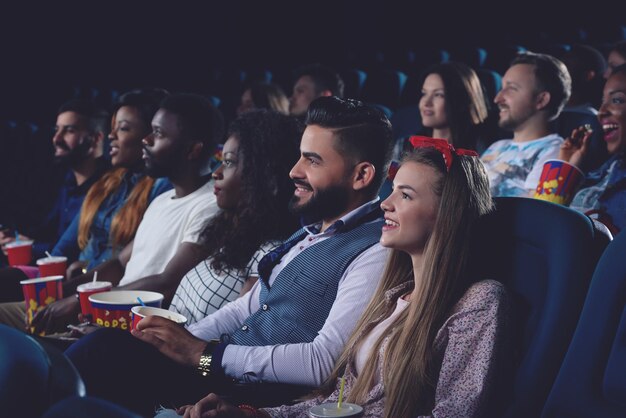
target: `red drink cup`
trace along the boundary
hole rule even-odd
[[[31,263],[32,257],[32,247],[33,241],[19,240],[21,241],[15,241],[10,243],[5,246],[8,256],[8,261],[10,266],[27,265]]]
[[[160,316],[168,319],[178,324],[183,325],[187,322],[187,318],[180,314],[166,309],[159,308],[147,306],[136,306],[131,309],[131,330],[136,328],[137,323],[142,319],[147,316]]]
[[[58,276],[46,277],[24,280],[20,282],[22,286],[25,299],[28,325],[30,325],[35,314],[49,304],[63,297],[62,284],[64,276]],[[31,327],[31,333],[34,331]]]
[[[126,330],[130,330],[131,320],[131,308],[140,304],[137,298],[139,297],[147,306],[160,307],[164,296],[157,292],[134,290],[117,290],[115,291],[103,292],[89,296],[93,314],[93,322],[103,327],[120,328]]]
[[[91,282],[80,285],[76,289],[79,296],[80,305],[82,314],[85,319],[89,319],[88,316],[92,317],[93,313],[89,297],[94,294],[102,292],[109,292],[112,288],[112,283],[105,281],[97,281],[95,282]]]
[[[65,276],[67,268],[67,257],[59,256],[51,256],[49,257],[41,258],[36,261],[36,263],[39,268],[40,277],[45,277],[50,276],[61,275]]]
[[[534,195],[536,199],[544,200],[563,205],[569,205],[584,177],[582,171],[575,166],[560,160],[547,160],[544,164],[542,173]]]

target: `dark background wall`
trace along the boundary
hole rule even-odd
[[[247,71],[270,70],[289,95],[291,84],[291,71],[301,64],[321,62],[341,70],[357,68],[370,72],[377,68],[401,70],[413,78],[423,64],[431,63],[433,50],[446,49],[454,59],[463,61],[475,47],[486,48],[490,59],[505,58],[503,64],[488,63],[487,68],[502,72],[508,58],[498,55],[514,44],[542,52],[558,50],[561,44],[581,42],[591,44],[605,50],[609,44],[625,36],[626,15],[616,1],[610,8],[595,3],[578,6],[544,1],[542,5],[522,1],[488,5],[477,2],[458,2],[325,0],[289,1],[127,1],[97,2],[13,2],[0,6],[0,209],[0,223],[26,224],[46,212],[46,202],[53,197],[60,178],[59,170],[52,165],[50,140],[58,106],[75,95],[92,96],[96,92],[104,105],[110,104],[111,96],[133,88],[163,87],[173,91],[191,91],[221,97],[223,111],[231,117],[240,93],[239,88],[225,86],[224,76],[239,68]],[[413,62],[408,62],[408,52],[413,52]]]
[[[468,3],[408,1],[404,2],[374,1],[235,1],[178,2],[118,1],[2,5],[0,17],[0,44],[2,56],[0,112],[4,118],[19,118],[50,113],[73,86],[113,87],[120,89],[156,85],[176,89],[193,90],[207,88],[206,81],[211,70],[216,67],[239,66],[292,67],[299,64],[320,61],[337,66],[357,64],[375,51],[385,51],[389,54],[412,48],[425,47],[461,48],[465,46],[486,46],[516,43],[530,45],[570,40],[585,31],[590,42],[607,42],[616,36],[615,27],[626,22],[626,14],[588,6],[575,10],[571,4],[561,7],[548,2],[531,11],[529,2],[488,7],[475,2]]]

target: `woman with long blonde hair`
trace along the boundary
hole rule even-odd
[[[412,137],[411,142],[415,149],[406,156],[394,180],[393,192],[381,205],[386,215],[380,244],[393,249],[386,270],[379,286],[325,385],[309,400],[295,405],[257,410],[246,404],[237,409],[211,393],[195,405],[179,408],[185,417],[198,417],[209,411],[221,417],[306,417],[311,406],[339,400],[341,375],[345,381],[344,401],[362,406],[364,417],[404,418],[420,416],[449,417],[469,417],[484,416],[490,389],[493,385],[507,310],[506,295],[502,284],[491,280],[475,281],[466,274],[470,249],[470,240],[477,219],[493,209],[486,173],[475,152],[455,148],[443,139]]]

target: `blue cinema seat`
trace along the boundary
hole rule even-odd
[[[0,416],[13,417],[39,417],[49,406],[68,396],[85,396],[85,387],[76,370],[66,357],[57,349],[46,344],[45,349],[38,341],[22,332],[0,324],[0,382]]]
[[[376,71],[369,71],[364,83],[361,96],[363,101],[367,102],[380,104],[390,108],[393,112],[399,105],[403,89],[407,79],[407,75],[401,71],[393,70],[380,70]]]
[[[344,82],[344,97],[348,98],[359,99],[361,95],[364,83],[367,78],[367,74],[365,71],[355,68],[350,68],[344,70],[340,72],[341,77]]]
[[[547,401],[542,417],[596,417],[611,418],[626,417],[626,234],[622,233],[609,245],[600,260],[594,273],[581,316],[568,351]]]
[[[34,339],[19,331],[0,324],[0,377],[0,415],[10,417],[37,417],[44,411],[47,404],[47,395],[49,375],[48,358],[44,350]]]
[[[110,402],[96,398],[90,397],[78,397],[74,396],[63,400],[56,404],[45,413],[41,418],[134,418],[142,418],[138,415]]]
[[[598,232],[589,218],[569,208],[543,201],[527,198],[495,198],[497,210],[482,219],[477,233],[470,270],[477,279],[495,279],[505,284],[511,296],[511,322],[508,327],[509,341],[508,348],[504,351],[496,393],[492,394],[490,416],[517,417],[538,417],[557,374],[576,326],[591,277],[599,255],[611,238]]]

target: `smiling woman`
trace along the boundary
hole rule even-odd
[[[596,170],[588,173],[580,191],[575,195],[570,206],[575,209],[588,214],[594,214],[615,234],[626,227],[626,64],[616,68],[605,84],[602,103],[598,113],[598,119],[604,132],[604,139],[611,158]],[[591,134],[583,127],[576,128],[570,137],[566,139],[561,149],[559,158],[579,167],[584,165],[588,149],[588,141]]]
[[[488,115],[488,107],[479,78],[474,70],[462,63],[448,62],[433,66],[427,70],[422,89],[422,96],[419,103],[420,112],[423,126],[432,130],[431,137],[446,139],[456,147],[475,149],[477,143],[482,136],[483,125]]]

